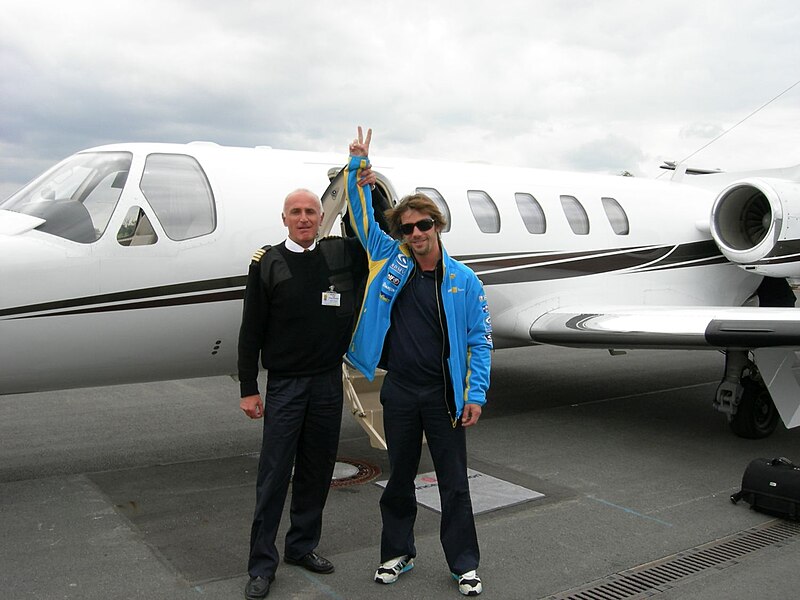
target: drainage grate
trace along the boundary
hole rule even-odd
[[[763,548],[787,542],[800,535],[800,523],[776,520],[729,536],[626,571],[621,572],[559,594],[548,596],[546,600],[632,600],[649,597],[667,590],[708,569],[721,569],[736,564],[736,560]]]

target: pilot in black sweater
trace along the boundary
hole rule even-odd
[[[286,242],[257,251],[249,268],[239,340],[238,368],[241,392],[241,407],[250,418],[265,418],[257,481],[255,514],[252,526],[248,570],[250,577],[245,589],[245,598],[265,598],[279,563],[276,536],[291,477],[292,481],[291,522],[284,545],[284,561],[322,574],[334,571],[333,563],[315,553],[321,535],[322,515],[336,459],[343,404],[341,361],[349,343],[367,269],[366,257],[357,239],[335,238],[315,239],[321,222],[321,206],[316,196],[305,189],[287,195],[282,219],[290,232]],[[259,359],[268,372],[266,393],[262,403],[257,380]]]

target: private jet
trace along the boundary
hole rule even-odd
[[[800,388],[792,370],[800,343],[800,317],[786,279],[800,277],[800,167],[735,173],[705,171],[672,164],[668,178],[654,179],[393,158],[371,157],[378,181],[371,197],[378,216],[407,192],[425,192],[439,205],[449,222],[441,237],[450,254],[469,265],[483,281],[492,313],[495,348],[510,348],[541,344],[607,349],[614,354],[637,348],[714,350],[725,352],[725,368],[712,402],[727,418],[734,433],[751,439],[770,435],[781,418],[788,428],[800,425]],[[324,204],[323,234],[349,235],[341,170],[347,157],[339,154],[221,146],[207,141],[186,144],[128,143],[101,146],[73,154],[0,203],[0,395],[236,373],[237,339],[247,267],[255,249],[286,237],[280,217],[284,195],[300,186],[319,192]],[[366,416],[356,390],[349,385],[357,416]],[[380,435],[379,423],[367,418],[370,436]]]

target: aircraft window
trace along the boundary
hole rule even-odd
[[[144,211],[140,207],[132,206],[127,213],[117,234],[117,241],[123,246],[132,246],[151,245],[156,243],[158,239],[157,235],[149,219]]]
[[[607,197],[603,197],[602,200],[603,207],[613,230],[618,235],[629,235],[629,221],[625,212],[621,205],[613,198]]]
[[[80,243],[91,243],[97,240],[105,230],[126,182],[131,162],[131,154],[126,152],[97,152],[75,154],[30,183],[1,204],[0,208],[39,217],[46,221],[37,230]]]
[[[533,234],[544,234],[546,231],[546,216],[540,204],[532,195],[525,193],[516,193],[515,198],[519,212],[528,231]]]
[[[189,239],[210,233],[216,228],[216,218],[213,194],[204,172],[195,159],[189,156],[173,154],[152,154],[147,157],[144,173],[140,183],[140,188],[155,212],[165,232],[170,239],[178,241]]]
[[[499,233],[501,225],[500,214],[494,202],[486,192],[479,190],[468,190],[467,194],[470,207],[472,212],[481,231],[485,233]]]
[[[440,193],[435,188],[428,188],[418,187],[415,192],[424,194],[430,198],[438,207],[442,213],[446,223],[442,230],[443,233],[449,231],[451,227],[451,221],[449,208],[446,202]]]
[[[96,231],[96,237],[99,238],[105,230],[127,179],[128,170],[109,173],[84,197],[83,204],[90,214]]]
[[[590,229],[588,216],[582,204],[573,196],[562,195],[560,198],[564,213],[573,232],[577,235],[587,235]]]

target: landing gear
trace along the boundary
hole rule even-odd
[[[725,375],[717,390],[713,406],[718,410],[727,414],[731,430],[738,436],[750,439],[760,439],[771,435],[776,428],[779,420],[779,414],[755,363],[751,359],[747,351],[737,350],[727,350],[726,355]]]
[[[743,377],[741,383],[743,390],[737,411],[729,417],[729,427],[738,436],[750,439],[760,439],[771,435],[776,428],[779,420],[778,412],[763,381],[759,376],[757,380],[750,377]]]

